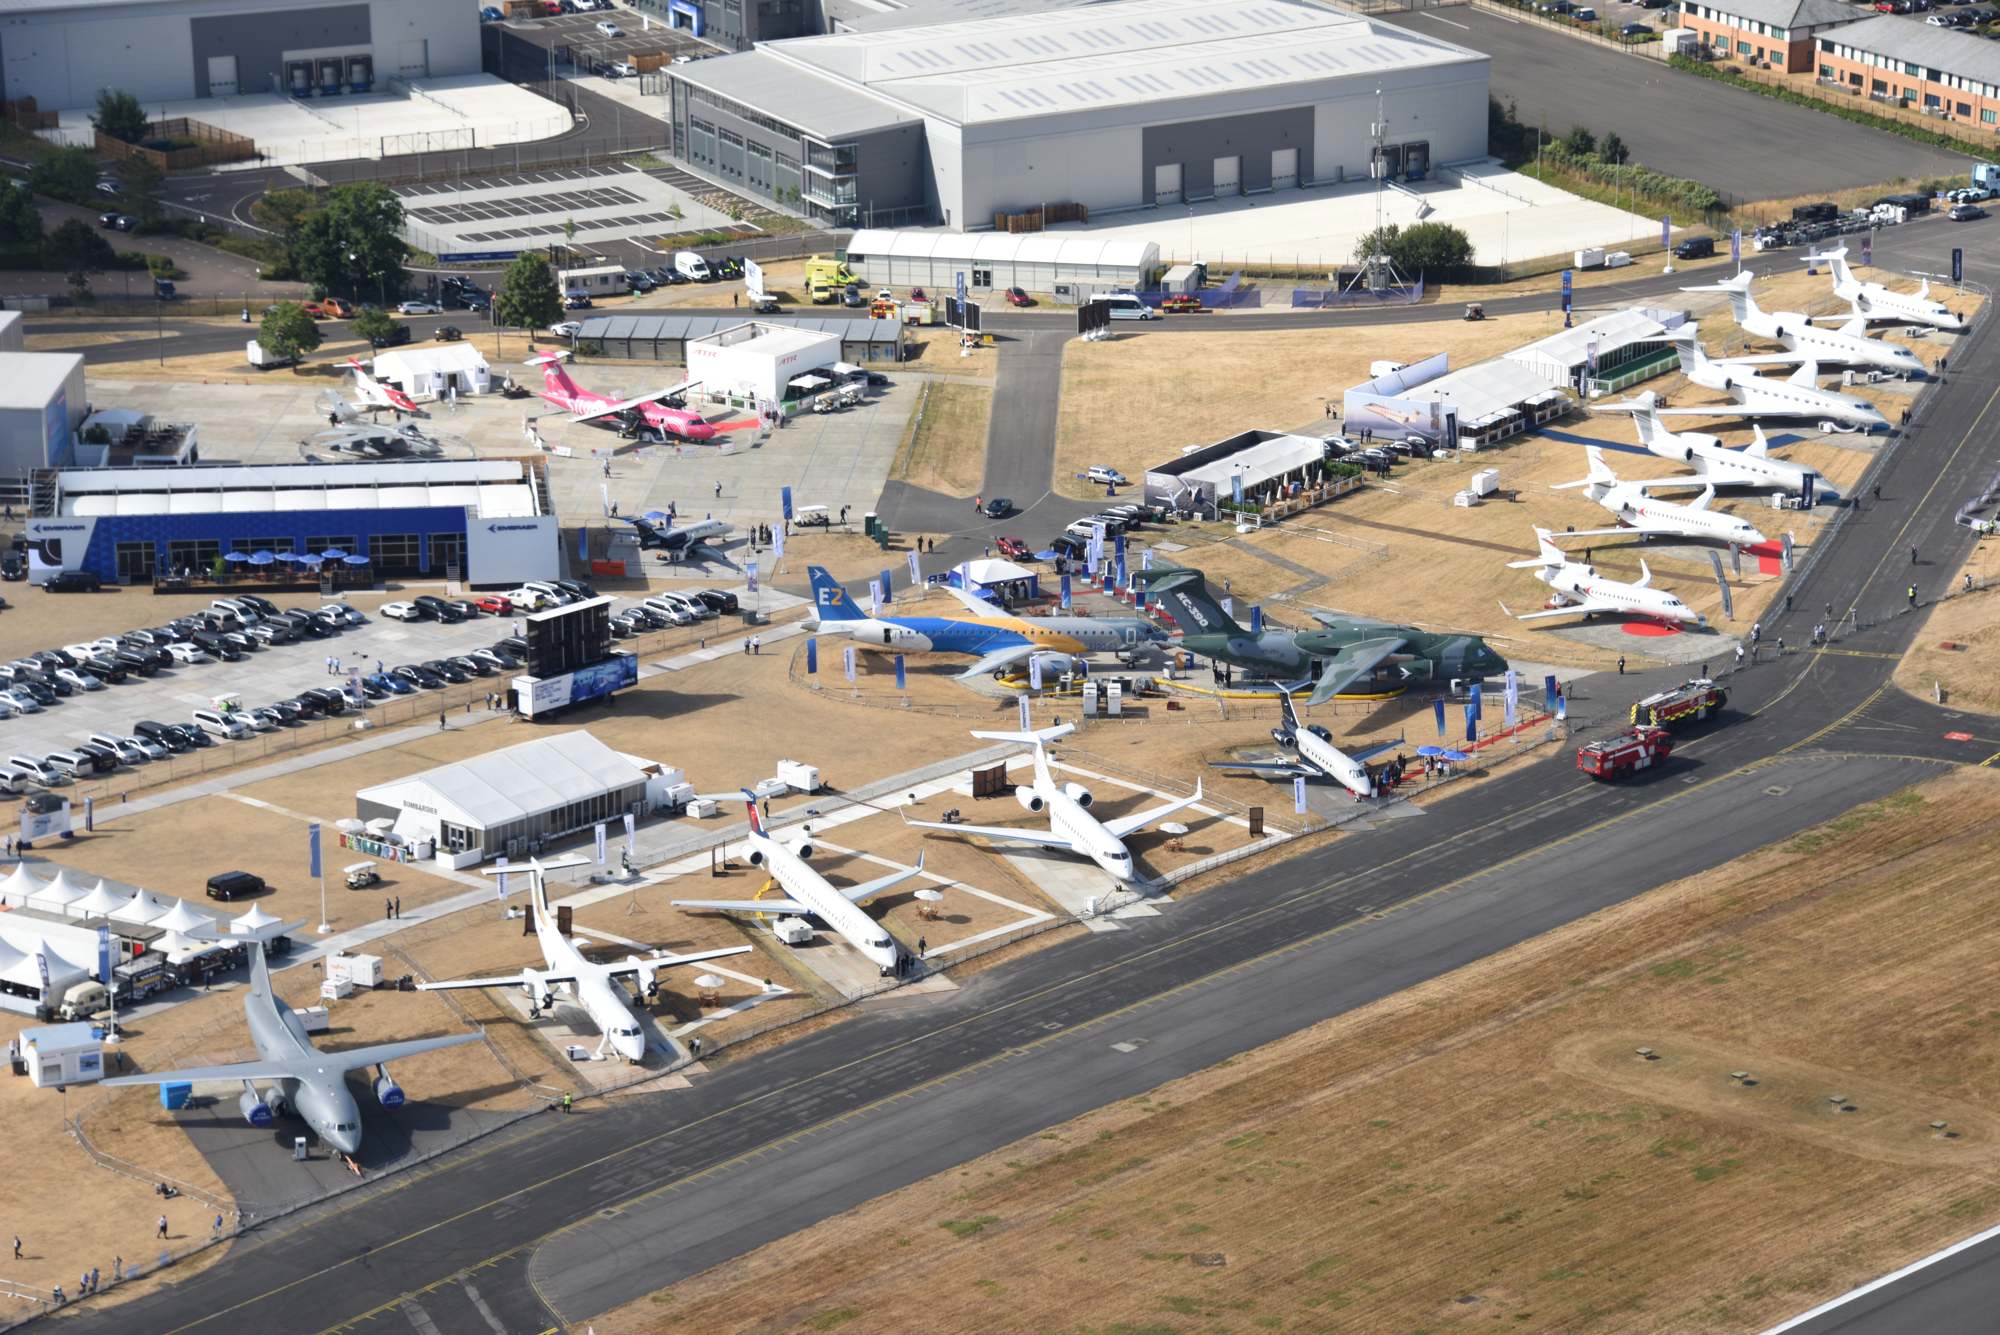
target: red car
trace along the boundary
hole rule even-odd
[[[511,599],[502,595],[489,594],[476,599],[473,605],[485,613],[498,616],[510,615],[514,609]]]
[[[1205,308],[1199,297],[1189,294],[1176,294],[1166,297],[1162,302],[1160,308],[1163,313],[1201,313]]]
[[[1021,538],[1010,536],[1002,536],[995,539],[995,548],[1004,557],[1014,560],[1023,560],[1032,559],[1032,550]]]
[[[1005,299],[1009,305],[1019,307],[1029,307],[1035,305],[1035,300],[1031,297],[1021,288],[1016,285],[1007,289],[1005,293]]]

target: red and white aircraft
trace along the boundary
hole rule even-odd
[[[693,381],[620,402],[576,385],[563,364],[568,353],[555,352],[529,359],[529,364],[542,366],[546,386],[537,395],[547,402],[572,414],[572,422],[590,422],[616,416],[630,421],[636,413],[636,423],[665,435],[699,443],[715,439],[719,429],[692,410],[669,407],[659,401],[690,387]]]
[[[364,365],[357,359],[350,359],[346,363],[353,372],[356,391],[360,398],[360,408],[373,410],[388,409],[400,413],[422,415],[422,409],[403,391],[375,380]]]

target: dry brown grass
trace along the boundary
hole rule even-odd
[[[953,496],[973,495],[983,478],[993,391],[988,386],[935,380],[922,391],[922,421],[914,423],[891,469],[890,478]]]
[[[1974,770],[1936,780],[1708,874],[1677,883],[1438,980],[979,1159],[596,1319],[609,1335],[694,1328],[770,1332],[854,1322],[874,1328],[1386,1331],[1500,1320],[1548,1328],[1646,1332],[1754,1330],[1970,1231],[2000,1202],[2000,1128],[1984,1096],[1992,1079],[1985,867],[2000,850],[2000,777]],[[1858,1112],[1833,1112],[1827,1093],[1845,1093]]]
[[[2000,587],[1993,587],[1994,546],[1984,539],[1974,550],[1963,571],[1985,586],[1972,594],[1957,594],[1936,604],[1897,669],[1894,680],[1900,688],[1922,699],[1933,700],[1936,687],[1942,687],[1946,705],[2000,716],[2000,680],[1993,669],[2000,660]]]
[[[940,374],[974,377],[991,377],[997,373],[999,355],[994,345],[979,345],[963,356],[958,331],[941,326],[911,327],[906,332],[910,350],[907,356],[916,369]]]

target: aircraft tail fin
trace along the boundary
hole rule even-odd
[[[824,567],[808,566],[809,579],[813,590],[816,613],[821,622],[864,620],[864,615],[844,589]]]
[[[1618,484],[1619,480],[1606,461],[1601,447],[1593,445],[1585,448],[1589,466],[1587,477],[1579,481],[1557,484],[1551,489],[1566,489],[1585,488],[1592,499],[1600,499]]]
[[[1555,542],[1550,529],[1537,527],[1535,531],[1539,546],[1539,556],[1536,558],[1508,563],[1510,568],[1521,569],[1537,569],[1568,564],[1568,556]]]
[[[272,997],[272,992],[268,966],[262,942],[253,940],[249,944],[249,954],[250,974],[249,995],[254,998],[268,999]]]
[[[1161,605],[1184,633],[1242,635],[1244,630],[1214,599],[1200,571],[1184,567],[1156,567],[1146,573],[1147,592],[1156,597]]]
[[[1930,293],[1930,280],[1926,278],[1921,280],[1919,288],[1914,295],[1917,300],[1928,300]]]
[[[1753,424],[1753,442],[1745,448],[1744,453],[1752,457],[1761,458],[1768,457],[1769,442],[1760,424]]]
[[[756,797],[748,788],[741,790],[747,809],[749,825],[753,835],[761,835],[765,833]]]
[[[1650,587],[1652,577],[1650,569],[1643,556],[1640,560],[1641,570],[1641,578],[1635,583],[1635,587]]]
[[[1670,331],[1668,337],[1677,354],[1681,371],[1692,379],[1702,371],[1707,359],[1700,345],[1696,326],[1688,324]]]
[[[1285,729],[1295,736],[1303,727],[1289,690],[1281,690],[1279,696]]]

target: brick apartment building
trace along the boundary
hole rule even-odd
[[[1688,0],[1682,6],[1679,25],[1694,30],[1702,44],[1729,60],[1763,63],[1792,73],[1814,69],[1815,38],[1836,25],[1852,23],[1861,11],[1838,0],[1718,0]]]
[[[1824,83],[1836,84],[1858,96],[1901,105],[1991,133],[2000,128],[2000,44],[1961,31],[1932,27],[1918,19],[1882,14],[1819,36],[1815,55],[1818,78]]]

